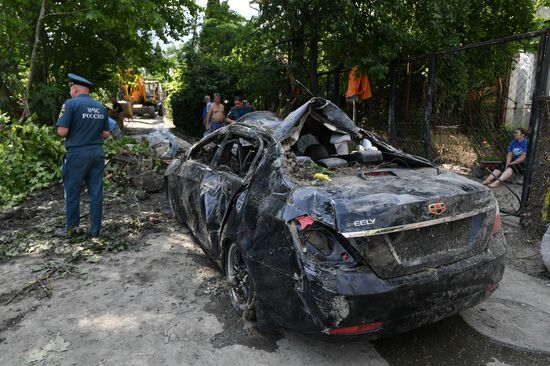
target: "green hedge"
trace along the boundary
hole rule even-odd
[[[202,112],[205,104],[198,98],[201,94],[193,95],[186,90],[180,90],[171,94],[170,99],[170,105],[173,121],[176,127],[187,135],[201,137],[204,130],[203,124],[201,120]]]
[[[213,93],[221,93],[222,101],[227,100],[226,111],[233,106],[233,96],[238,95],[247,96],[240,84],[238,76],[244,74],[240,63],[232,59],[214,59],[208,56],[195,54],[189,54],[186,61],[187,67],[183,72],[179,90],[172,93],[170,97],[170,103],[174,125],[188,135],[201,137],[204,131],[204,126],[202,120],[202,113],[204,106],[203,99],[205,95],[209,95],[213,101]]]

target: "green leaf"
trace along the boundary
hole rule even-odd
[[[51,339],[48,343],[43,349],[47,352],[63,352],[69,349],[70,343],[65,341],[60,335],[56,335],[55,338]]]
[[[35,349],[30,351],[30,352],[24,360],[28,363],[33,363],[41,361],[46,357],[48,352],[46,350],[42,349]]]

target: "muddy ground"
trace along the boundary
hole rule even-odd
[[[489,301],[461,315],[397,336],[372,342],[361,341],[328,343],[310,340],[290,332],[261,333],[233,312],[226,291],[227,285],[217,267],[200,250],[186,228],[178,225],[172,217],[162,191],[158,189],[160,176],[151,161],[137,166],[122,160],[109,179],[112,183],[106,188],[104,234],[99,240],[84,237],[65,239],[54,236],[56,229],[64,226],[62,185],[56,184],[34,196],[18,208],[0,212],[0,365],[224,365],[266,364],[271,365],[550,365],[550,280],[542,268],[535,243],[529,242],[516,219],[504,218],[504,227],[509,246],[507,273],[501,287]],[[81,213],[88,211],[84,204]]]

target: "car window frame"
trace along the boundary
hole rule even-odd
[[[236,135],[236,134],[229,132],[225,137],[222,143],[216,152],[212,160],[212,163],[210,167],[215,171],[221,173],[226,172],[224,173],[229,173],[242,180],[244,179],[244,178],[235,173],[231,170],[218,170],[219,165],[222,153],[223,153],[225,149],[227,144],[234,141],[234,140],[238,140],[239,137],[234,138],[233,139],[231,135]]]
[[[244,182],[249,182],[260,158],[265,152],[265,147],[261,136],[256,136],[254,137],[240,133],[239,131],[229,131],[226,135],[222,143],[216,152],[212,160],[211,169],[214,171],[221,173],[229,173]],[[233,141],[233,140],[243,139],[250,142],[254,140],[253,146],[255,146],[258,150],[254,157],[246,174],[242,177],[232,171],[222,170],[218,170],[219,162],[221,155],[225,148],[226,144]]]
[[[228,133],[224,132],[216,132],[209,135],[202,140],[198,142],[190,149],[186,159],[194,162],[198,164],[201,164],[206,166],[212,168],[213,164],[220,149],[224,144],[227,138]],[[206,164],[197,160],[192,157],[193,153],[219,138],[222,136],[224,136],[221,143],[217,150],[213,155],[210,161]]]

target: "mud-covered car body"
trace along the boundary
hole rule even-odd
[[[489,190],[477,183],[452,173],[440,171],[427,160],[403,153],[366,131],[359,128],[335,105],[323,99],[315,98],[281,121],[268,113],[258,112],[247,115],[236,123],[206,137],[170,165],[166,173],[167,190],[172,207],[178,219],[188,225],[207,254],[223,266],[224,253],[230,243],[236,243],[242,250],[254,291],[254,302],[258,322],[292,329],[309,334],[366,334],[374,338],[406,330],[436,321],[479,303],[496,288],[504,269],[505,240],[500,229],[500,218],[497,205]],[[349,159],[344,167],[335,168],[330,181],[312,179],[310,157],[295,158],[305,150],[296,148],[301,139],[308,134],[314,134],[320,145],[343,140],[337,137],[348,136],[346,144],[370,142],[366,159],[358,152],[336,157]],[[380,156],[376,162],[368,155],[373,151]],[[295,166],[304,166],[303,174]],[[325,165],[317,156],[315,162]]]

